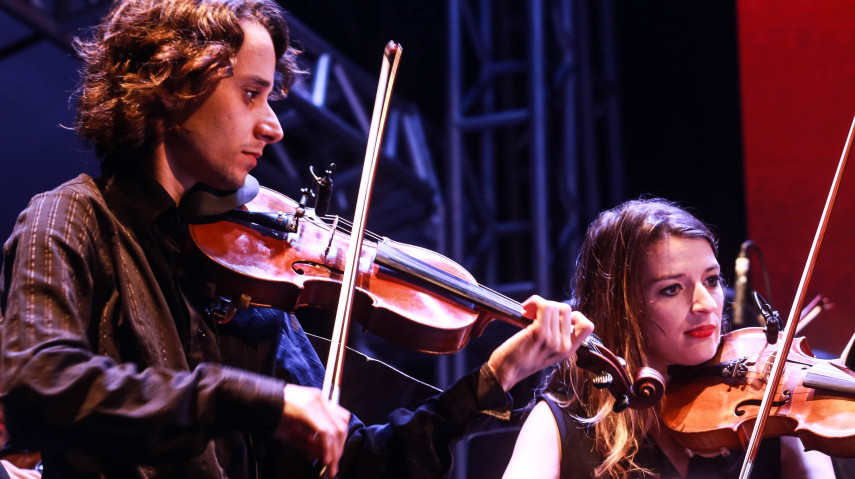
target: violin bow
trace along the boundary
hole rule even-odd
[[[853,120],[822,214],[795,297],[793,305],[790,311],[783,335],[784,340],[780,345],[760,407],[750,440],[746,449],[746,455],[739,478],[747,479],[751,473],[767,418],[772,406],[772,399],[777,391],[778,384],[781,378],[789,350],[793,340],[799,319],[799,314],[807,292],[807,286],[813,271],[821,244],[827,227],[831,211],[835,202],[840,184],[855,134],[855,117]]]
[[[356,279],[358,273],[369,203],[387,115],[393,86],[402,51],[402,46],[390,40],[384,50],[384,54],[371,123],[351,234],[351,240],[347,251],[346,262],[336,314],[333,332],[322,391],[324,397],[335,403],[339,402],[341,379],[355,289]]]

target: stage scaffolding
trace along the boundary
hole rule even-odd
[[[533,0],[448,0],[448,41],[446,149],[444,157],[448,254],[467,268],[483,285],[520,301],[535,293],[551,299],[568,299],[575,259],[585,228],[605,203],[614,204],[623,192],[616,62],[611,1]],[[512,426],[483,432],[457,445],[454,477],[500,477],[502,471],[483,471],[479,453],[495,455],[497,447],[508,454],[517,430]],[[491,326],[485,333],[483,352],[476,346],[439,361],[439,383],[445,385],[485,359],[492,349],[513,332],[512,328]],[[532,398],[528,389],[539,381],[536,377],[523,388],[520,406]]]

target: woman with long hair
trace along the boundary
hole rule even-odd
[[[626,370],[632,378],[643,366],[653,367],[668,381],[668,366],[675,365],[693,366],[708,361],[716,353],[723,327],[724,294],[717,254],[717,240],[707,225],[675,204],[662,199],[631,200],[599,215],[589,227],[577,261],[573,299],[579,310],[594,323],[596,334],[609,349],[626,360]],[[732,450],[713,458],[692,457],[672,439],[660,422],[659,407],[612,413],[613,399],[606,390],[593,387],[586,371],[580,371],[571,358],[559,364],[551,373],[521,431],[504,477],[573,478],[601,477],[620,478],[651,477],[734,478],[739,473],[744,453]],[[833,477],[829,457],[815,452],[805,453],[797,437],[765,440],[751,477]]]

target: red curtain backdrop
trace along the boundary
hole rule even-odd
[[[855,114],[855,2],[847,0],[738,0],[738,21],[748,236],[762,249],[771,277],[774,306],[785,319],[789,314],[836,168]],[[800,333],[814,350],[822,350],[838,356],[855,330],[855,172],[855,159],[851,159],[843,180],[808,289],[806,303],[819,293],[828,298],[834,307],[825,310]],[[758,262],[753,255],[751,282],[759,292],[764,293]]]

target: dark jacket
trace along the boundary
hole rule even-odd
[[[302,456],[270,439],[283,411],[283,388],[287,382],[320,387],[324,370],[296,319],[282,311],[260,308],[245,309],[231,322],[221,326],[205,315],[198,281],[186,267],[187,224],[167,193],[149,176],[144,174],[97,181],[83,175],[33,199],[21,215],[4,249],[0,296],[0,348],[3,393],[10,432],[15,442],[42,450],[46,477],[178,478],[317,477],[317,471]],[[486,368],[482,367],[415,411],[396,410],[385,425],[366,427],[354,419],[342,463],[342,477],[439,477],[450,467],[449,443],[485,410],[509,408],[509,399]]]

